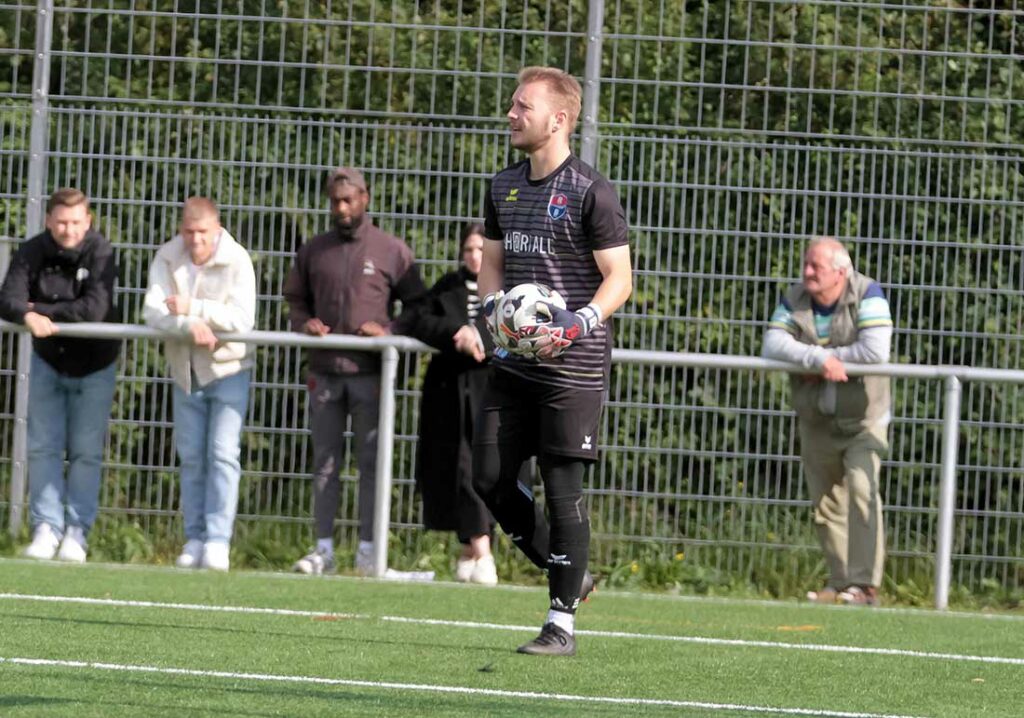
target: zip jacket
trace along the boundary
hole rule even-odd
[[[24,315],[31,310],[56,322],[119,322],[119,314],[113,302],[115,280],[117,269],[111,244],[98,232],[89,229],[80,245],[70,250],[60,247],[48,230],[21,243],[13,256],[0,292],[0,317],[8,321],[24,324]],[[46,338],[33,338],[33,350],[59,373],[69,377],[82,377],[105,368],[115,361],[120,350],[121,340],[63,337],[59,334]]]
[[[411,250],[404,242],[374,226],[367,215],[349,240],[342,240],[335,229],[317,236],[300,247],[282,291],[289,306],[289,319],[292,330],[302,332],[307,319],[318,318],[331,329],[331,334],[356,334],[359,327],[369,320],[386,327],[392,319],[395,299],[407,305],[420,299],[426,292]],[[380,355],[376,352],[329,350],[309,350],[309,369],[314,372],[328,374],[376,373],[380,371]]]

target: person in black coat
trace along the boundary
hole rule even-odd
[[[0,318],[24,325],[33,337],[28,385],[30,410],[27,423],[29,506],[34,538],[22,555],[34,559],[85,562],[87,554],[87,537],[97,517],[106,432],[115,392],[117,358],[122,344],[119,340],[63,336],[58,324],[78,322],[118,322],[119,315],[113,299],[117,270],[113,246],[93,228],[88,196],[76,188],[64,188],[53,192],[46,206],[45,230],[18,245],[0,289]]]
[[[470,224],[463,229],[460,239],[461,267],[443,276],[400,322],[406,333],[439,350],[431,359],[423,385],[417,463],[417,485],[423,497],[425,528],[433,530],[455,530],[464,548],[457,563],[456,578],[461,581],[493,585],[498,582],[491,547],[494,519],[472,487],[472,431],[490,371],[489,358],[493,348],[491,337],[485,327],[476,286],[476,277],[481,263],[484,238],[482,224]]]

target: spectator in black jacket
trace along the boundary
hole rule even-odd
[[[471,223],[463,229],[460,239],[461,266],[458,270],[445,275],[432,287],[424,301],[416,304],[399,321],[405,332],[438,349],[440,353],[432,357],[423,383],[416,478],[423,499],[425,528],[433,530],[455,531],[464,548],[456,566],[456,580],[492,585],[498,582],[491,544],[494,522],[488,509],[472,487],[472,431],[484,394],[490,372],[489,357],[493,349],[493,342],[484,324],[477,287],[477,274],[480,268],[484,241],[484,225]]]
[[[113,293],[116,270],[112,247],[102,235],[92,229],[88,197],[78,189],[60,189],[51,196],[47,206],[44,232],[23,242],[13,257],[0,291],[0,318],[25,325],[34,338],[29,381],[28,469],[33,540],[23,553],[29,558],[85,562],[87,547],[86,538],[97,514],[105,433],[113,399],[119,341],[60,337],[55,322],[117,322]],[[65,452],[69,466],[66,480],[64,474]]]

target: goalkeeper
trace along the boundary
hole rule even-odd
[[[529,156],[494,176],[485,199],[485,243],[479,285],[490,327],[494,328],[494,309],[503,291],[526,281],[547,285],[566,299],[567,310],[546,303],[537,308],[550,319],[532,332],[532,350],[528,356],[498,352],[474,439],[474,475],[477,489],[506,534],[537,566],[548,571],[550,610],[538,637],[517,649],[527,654],[568,655],[575,654],[574,619],[577,606],[594,585],[587,569],[589,553],[589,520],[583,494],[583,478],[587,465],[596,459],[599,422],[610,366],[612,313],[622,305],[633,290],[625,213],[610,183],[570,151],[569,139],[581,110],[581,85],[571,76],[555,68],[527,67],[520,71],[508,114],[511,145]],[[551,526],[528,488],[517,481],[521,464],[532,455],[537,456]]]

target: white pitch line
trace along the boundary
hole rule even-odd
[[[975,662],[1024,666],[1024,658],[929,652],[897,649],[819,644],[800,644],[781,642],[656,634],[578,629],[575,635],[687,643],[720,646],[749,647],[841,653],[851,653],[971,662]],[[536,627],[449,620],[385,616],[379,616],[378,620],[401,623],[473,628],[483,628],[499,630],[536,631]]]
[[[803,708],[790,708],[664,699],[615,697],[505,690],[457,686],[388,682],[292,675],[246,673],[79,661],[10,657],[0,657],[0,664],[86,669],[208,678],[219,678],[265,682],[288,682],[321,685],[424,692],[523,699],[636,706],[689,708],[708,710],[746,712],[764,714],[812,716],[827,718],[918,718],[910,716]]]
[[[846,605],[825,605],[791,599],[761,599],[718,596],[705,596],[610,589],[600,592],[601,600],[616,600],[693,603],[697,604],[753,606],[798,610],[810,612],[860,610]],[[919,608],[900,606],[878,606],[871,609],[871,614],[891,614],[941,620],[969,620],[1023,622],[1024,613],[995,613]],[[89,561],[89,568],[124,572],[170,574],[181,575],[181,569],[170,566]],[[308,576],[294,573],[268,570],[246,570],[232,573],[241,580],[310,581]],[[79,564],[60,562],[41,562],[35,559],[12,557],[0,557],[0,565],[8,563],[17,565],[32,566],[34,570],[54,570],[75,571],[84,568]],[[320,582],[351,582],[394,583],[386,580],[367,577],[339,575],[323,575],[315,579]],[[505,592],[546,593],[546,586],[534,586],[503,583],[487,590]],[[470,591],[480,588],[450,580],[438,580],[425,585],[449,587]]]
[[[211,605],[97,598],[89,597],[42,595],[8,593],[0,593],[0,600],[17,600],[58,603],[70,603],[137,608],[155,608],[197,611],[308,617],[322,617],[356,619],[368,619],[373,617],[368,615],[257,607]]]
[[[536,632],[536,626],[398,616],[324,612],[275,608],[176,603],[83,597],[0,593],[0,600],[5,600],[98,605],[131,608],[149,608],[194,611],[353,620],[377,620],[383,622],[520,632]],[[1024,666],[1024,658],[920,651],[893,648],[765,641],[611,631],[581,629],[576,631],[577,635],[607,638],[686,643],[717,646],[776,649],[832,653],[888,656],[962,662]]]

